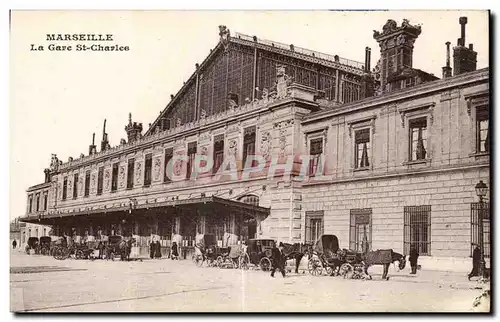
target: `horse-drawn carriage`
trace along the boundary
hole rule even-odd
[[[51,254],[51,250],[53,247],[53,245],[52,238],[48,236],[43,236],[39,238],[40,252],[43,255],[49,255]]]
[[[247,241],[247,248],[245,253],[241,257],[240,263],[240,267],[247,270],[250,264],[260,267],[261,270],[266,271],[270,270],[272,263],[272,249],[276,247],[276,241],[271,239],[251,239]]]
[[[218,254],[216,261],[217,267],[222,268],[245,268],[241,263],[245,260],[244,256],[246,255],[243,245],[232,245],[226,248],[219,248]],[[246,268],[248,267],[247,264]]]
[[[339,245],[338,238],[334,235],[322,235],[315,243],[311,254],[308,263],[308,269],[310,273],[315,276],[318,276],[322,274],[323,270],[329,275],[332,275],[335,271],[337,267],[340,267],[343,261],[339,253]]]
[[[387,280],[388,269],[390,264],[398,261],[400,270],[404,269],[406,263],[405,256],[390,249],[379,250],[362,253],[351,250],[344,249],[340,249],[338,239],[335,235],[323,235],[315,242],[313,253],[309,260],[308,265],[309,272],[313,275],[318,276],[322,274],[323,268],[329,276],[340,275],[346,278],[365,278],[372,279],[367,269],[373,265],[382,265],[384,268],[382,278]]]
[[[25,252],[28,254],[30,254],[33,249],[35,254],[39,254],[39,249],[40,251],[39,244],[39,238],[37,237],[29,237],[25,248]]]
[[[122,236],[118,235],[108,236],[108,241],[105,246],[105,250],[106,258],[107,259],[115,260],[118,256],[122,261],[126,260],[130,260],[130,256],[131,250],[133,243],[135,243],[135,239],[133,238],[126,239]]]
[[[204,234],[200,240],[195,246],[195,252],[193,256],[193,260],[198,267],[202,266],[205,261],[209,267],[218,266],[217,258],[223,254],[224,254],[224,249],[217,247],[216,235],[210,234]]]

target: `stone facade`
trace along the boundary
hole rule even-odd
[[[237,226],[242,223],[232,208],[227,208],[225,223],[218,224],[232,243],[251,237],[268,238],[289,242],[311,242],[319,233],[336,234],[343,248],[358,247],[359,231],[352,218],[365,218],[364,235],[369,235],[370,249],[390,248],[406,254],[411,243],[423,244],[423,257],[464,259],[470,257],[471,233],[471,204],[477,201],[474,186],[481,179],[489,186],[489,150],[479,149],[478,123],[476,110],[489,105],[489,69],[484,69],[426,82],[378,96],[359,99],[345,104],[334,104],[319,97],[317,89],[292,82],[285,67],[277,66],[276,91],[263,94],[261,98],[237,104],[233,101],[230,108],[223,112],[207,116],[203,111],[195,121],[160,130],[149,131],[143,136],[137,132],[132,141],[64,163],[53,161],[49,183],[28,189],[28,204],[39,192],[48,194],[48,207],[42,211],[27,211],[26,222],[40,219],[45,223],[54,225],[56,234],[76,226],[77,235],[95,234],[98,227],[111,233],[129,231],[145,248],[151,239],[160,239],[165,247],[175,240],[182,246],[193,245],[195,234],[208,232],[207,222],[218,213],[201,213],[199,208],[193,223],[186,222],[175,206],[168,208],[156,206],[162,203],[211,196],[236,201],[248,195],[257,198],[259,206],[270,209],[266,218],[257,217],[257,226],[254,236],[238,235]],[[173,175],[186,174],[189,150],[210,158],[214,155],[216,140],[223,141],[223,157],[231,156],[236,168],[219,177],[210,172],[182,180],[170,180],[165,174],[168,156],[185,158],[172,164]],[[248,137],[256,154],[266,162],[262,170],[245,175],[244,155],[248,150]],[[307,171],[309,155],[313,149],[320,151],[318,162],[323,166],[313,176]],[[416,216],[409,207],[423,209],[426,223],[412,224],[407,221]],[[75,172],[79,174],[75,199],[72,192]],[[89,214],[100,215],[87,222],[77,221]],[[62,190],[67,177],[67,195],[64,201]],[[282,175],[285,169],[291,170],[291,176]],[[85,174],[88,170],[91,174],[87,183]],[[97,192],[101,180],[103,193]],[[134,158],[133,169],[128,164]],[[359,73],[370,76],[360,68]],[[117,169],[113,180],[113,166]],[[89,195],[84,194],[87,184]],[[103,168],[102,179],[98,173]]]

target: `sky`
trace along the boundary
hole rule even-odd
[[[51,154],[56,154],[65,163],[71,155],[75,160],[82,153],[87,155],[92,133],[96,132],[96,145],[100,145],[103,122],[107,118],[107,132],[112,146],[118,145],[121,138],[126,138],[125,127],[130,112],[134,121],[143,123],[145,131],[170,101],[170,95],[176,93],[195,70],[195,63],[201,63],[219,41],[218,25],[226,25],[232,34],[236,32],[306,48],[364,63],[365,46],[372,48],[371,67],[375,66],[379,56],[379,46],[373,38],[373,30],[381,30],[388,18],[401,24],[403,18],[422,26],[422,33],[415,42],[413,66],[441,77],[441,67],[445,65],[446,40],[455,45],[460,35],[459,17],[468,16],[466,44],[473,43],[478,55],[477,68],[488,67],[488,15],[486,11],[285,11],[29,11],[13,11],[11,15],[10,38],[9,110],[10,139],[10,219],[24,215],[26,208],[26,188],[44,181],[43,169],[49,167]],[[47,49],[46,33],[90,33],[113,34],[114,43],[121,46],[129,46],[130,50],[125,52],[54,52]],[[30,51],[31,44],[44,46],[46,51]],[[56,42],[62,45],[76,45],[78,42]]]

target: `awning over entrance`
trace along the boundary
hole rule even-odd
[[[33,215],[20,218],[21,223],[22,222],[50,225],[57,221],[65,219],[69,217],[78,217],[83,218],[90,215],[96,216],[100,216],[108,214],[115,214],[133,212],[140,210],[159,209],[163,208],[172,209],[178,208],[183,209],[189,209],[203,212],[203,214],[210,215],[210,213],[229,212],[248,215],[263,220],[270,214],[270,208],[263,207],[249,204],[239,201],[231,200],[213,196],[208,197],[202,197],[179,200],[175,200],[159,202],[138,204],[131,208],[130,206],[112,207],[103,206],[96,209],[88,208],[82,210],[54,212],[42,215]]]

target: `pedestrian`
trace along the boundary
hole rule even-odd
[[[286,257],[283,251],[284,245],[280,241],[278,248],[273,248],[272,251],[272,264],[271,277],[274,277],[275,270],[279,270],[284,278],[285,278],[285,271]]]
[[[153,259],[155,254],[155,250],[156,244],[154,239],[152,239],[152,242],[151,240],[149,247],[150,245],[149,253],[151,254],[149,254],[151,259]]]
[[[98,248],[98,257],[99,259],[103,259],[104,253],[104,245],[102,241],[99,241]]]
[[[156,241],[155,250],[155,255],[154,257],[158,259],[161,258],[161,245],[159,241]]]
[[[480,249],[478,245],[476,244],[473,245],[475,246],[474,248],[472,258],[473,266],[472,270],[468,275],[468,280],[472,279],[470,278],[472,277],[479,276],[480,256]]]
[[[14,250],[17,246],[17,242],[15,239],[12,243],[12,244]]]
[[[417,268],[417,264],[419,255],[415,246],[412,245],[410,251],[409,258],[411,269],[411,273],[409,274],[416,274]]]
[[[172,243],[171,252],[171,259],[174,260],[178,260],[179,253],[178,252],[178,247],[176,242],[174,242]]]

